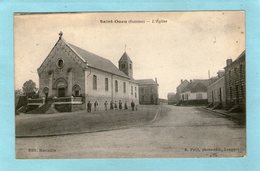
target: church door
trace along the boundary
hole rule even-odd
[[[58,88],[58,97],[65,97],[65,88]]]

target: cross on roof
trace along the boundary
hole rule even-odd
[[[59,37],[60,38],[61,38],[63,34],[62,30],[61,32],[60,30]]]

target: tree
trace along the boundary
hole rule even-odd
[[[36,95],[37,88],[36,87],[36,83],[31,80],[26,81],[23,85],[23,89],[22,87],[23,91],[27,97],[32,97],[35,93]]]
[[[20,89],[16,89],[15,92],[15,97],[17,97],[23,95],[23,91]]]

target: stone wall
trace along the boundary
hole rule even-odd
[[[225,82],[226,94],[226,98],[227,108],[229,108],[235,105],[239,105],[239,107],[243,110],[245,110],[246,85],[245,78],[245,53],[242,53],[234,62],[228,63],[228,64],[225,68]]]

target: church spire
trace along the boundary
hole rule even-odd
[[[120,70],[125,73],[125,74],[131,78],[133,78],[133,68],[132,64],[133,65],[132,61],[126,52],[126,44],[125,47],[125,51],[121,57],[118,63],[119,67],[119,71]]]

